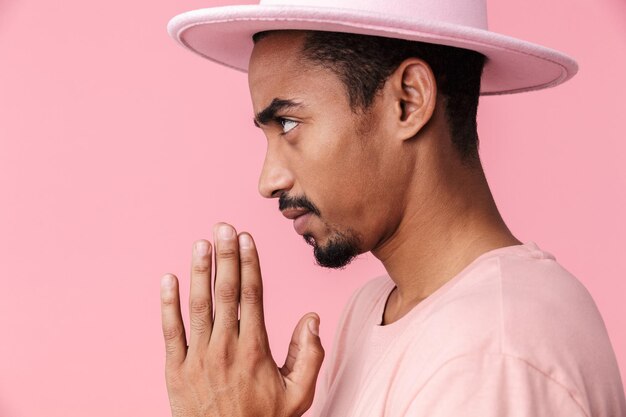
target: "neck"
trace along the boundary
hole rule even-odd
[[[371,251],[383,264],[388,274],[398,287],[390,295],[385,312],[383,324],[388,324],[400,318],[418,303],[455,276],[477,257],[486,252],[501,247],[522,244],[510,231],[499,214],[482,169],[470,172],[446,171],[454,175],[444,176],[445,170],[429,170],[435,178],[422,178],[422,184],[432,184],[420,190],[416,188],[415,196],[409,196],[406,202],[405,214],[389,237]]]

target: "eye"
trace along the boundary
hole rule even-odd
[[[299,122],[292,120],[283,118],[279,118],[277,119],[279,123],[283,128],[283,133],[280,135],[284,135],[288,133],[293,129],[299,124]]]

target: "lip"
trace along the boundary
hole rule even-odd
[[[294,219],[307,213],[309,213],[309,210],[302,208],[297,209],[295,208],[290,208],[282,211],[283,216],[287,217],[286,218],[294,220]]]
[[[309,220],[312,216],[313,213],[309,212],[305,212],[307,213],[302,214],[295,218],[293,223],[295,231],[299,234],[302,235],[305,233]]]

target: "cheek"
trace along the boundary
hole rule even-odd
[[[306,175],[310,178],[309,185],[311,192],[310,199],[317,197],[317,201],[311,200],[317,203],[327,221],[341,224],[350,223],[350,219],[356,219],[362,222],[368,213],[368,207],[376,197],[374,180],[371,176],[371,171],[368,166],[367,161],[358,151],[349,147],[330,146],[318,155]]]
[[[362,177],[363,172],[363,158],[358,148],[352,142],[358,139],[348,133],[329,130],[319,131],[314,140],[310,140],[303,151],[304,155],[302,167],[311,184],[320,191],[333,189],[335,193],[350,194]],[[335,195],[337,199],[341,195]]]

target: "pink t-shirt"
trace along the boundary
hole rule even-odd
[[[617,363],[604,323],[592,298],[584,286],[557,262],[554,256],[530,241],[524,244],[498,248],[484,253],[400,319],[388,325],[381,326],[385,303],[395,284],[388,276],[374,278],[354,293],[343,312],[333,346],[325,361],[312,409],[313,417],[409,417],[626,417],[626,401]]]

